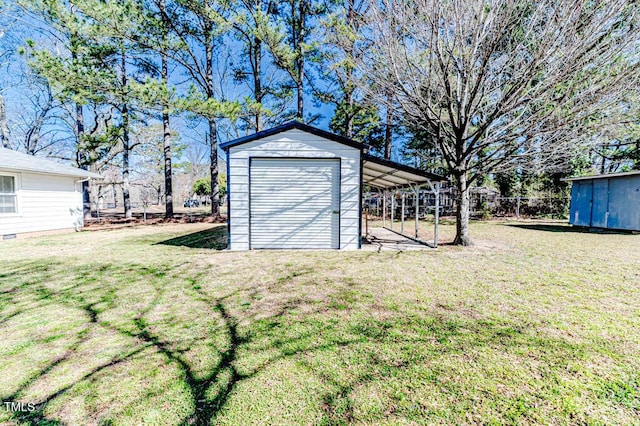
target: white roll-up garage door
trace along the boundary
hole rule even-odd
[[[250,246],[254,249],[296,249],[300,248],[315,249],[339,248],[340,159],[254,158],[250,162]]]

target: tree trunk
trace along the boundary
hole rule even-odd
[[[219,189],[218,184],[218,170],[217,147],[217,132],[215,120],[211,119],[209,121],[209,141],[211,150],[210,159],[211,194],[211,215],[214,217],[220,217]]]
[[[392,147],[393,131],[392,126],[388,121],[385,128],[384,149],[384,159],[391,160]],[[392,119],[392,115],[387,111],[387,119]]]
[[[164,101],[162,116],[163,126],[163,138],[164,170],[165,192],[165,218],[173,218],[172,176],[171,140],[170,128],[168,99]],[[164,84],[168,84],[168,63],[166,51],[162,51],[162,80]]]
[[[294,51],[296,55],[295,59],[297,75],[296,83],[297,95],[297,119],[302,122],[304,118],[304,98],[303,94],[304,76],[304,56],[302,43],[305,41],[303,35],[306,28],[306,18],[305,1],[299,1],[298,4],[299,8],[298,13],[298,23],[297,27],[294,21],[293,26],[293,31]],[[295,17],[295,12],[292,11]]]
[[[86,170],[88,168],[87,159],[87,153],[84,145],[83,136],[85,131],[84,126],[84,119],[83,108],[81,104],[76,103],[76,128],[77,132],[76,151],[76,162],[79,167]],[[82,182],[83,214],[84,219],[91,219],[91,204],[89,180]],[[71,57],[75,62],[78,58],[78,41],[76,32],[74,30],[70,36],[70,43]]]
[[[297,92],[297,112],[296,116],[298,120],[302,121],[304,117],[304,103],[303,90],[304,68],[304,62],[302,59],[298,59],[298,78],[296,82]]]
[[[384,144],[384,158],[390,161],[391,157],[393,137],[393,126],[394,116],[392,106],[393,98],[393,94],[390,90],[389,92],[387,92],[386,122]]]
[[[6,109],[4,97],[0,95],[0,146],[4,148],[9,148],[9,130],[7,122],[6,113]]]
[[[127,219],[132,217],[130,197],[130,179],[129,174],[130,170],[129,157],[130,152],[129,135],[129,115],[126,90],[127,85],[126,62],[126,57],[123,49],[121,56],[121,70],[122,74],[121,78],[122,102],[121,113],[122,117],[123,143],[123,160],[122,164],[123,186],[123,194],[124,214]]]
[[[47,99],[45,103],[39,107],[40,109],[32,125],[30,125],[24,136],[24,145],[26,153],[30,155],[35,155],[39,150],[41,132],[46,120],[47,116],[53,107],[54,98],[50,90],[47,93]]]
[[[345,137],[351,139],[353,138],[354,106],[354,93],[355,89],[351,83],[354,79],[354,72],[353,67],[349,66],[346,69],[346,80],[345,95],[346,99],[345,130],[344,128]],[[347,24],[350,29],[356,31],[356,22],[355,5],[354,0],[349,0],[347,3]],[[354,42],[351,42],[345,49],[347,56],[356,63],[356,59],[354,52]]]
[[[218,193],[218,182],[217,139],[217,131],[215,117],[209,116],[208,119],[209,130],[208,135],[210,151],[210,168],[211,190],[211,215],[215,218],[220,216],[220,208]],[[213,67],[213,23],[208,21],[205,30],[206,37],[205,44],[205,56],[206,66],[205,70],[206,82],[206,92],[208,100],[214,98]]]
[[[262,104],[263,98],[264,96],[262,88],[261,73],[262,47],[262,42],[259,37],[255,37],[254,40],[253,50],[254,62],[254,70],[253,74],[254,80],[254,96],[257,103]],[[256,113],[255,120],[256,132],[262,131],[263,121],[262,113],[259,109]]]
[[[87,153],[84,147],[83,137],[84,133],[84,119],[83,108],[81,104],[76,104],[76,121],[77,137],[76,162],[79,167],[86,170],[88,169],[87,158]],[[86,220],[92,218],[91,213],[91,207],[90,184],[88,180],[84,180],[82,183],[83,213],[83,218]]]
[[[456,224],[456,236],[453,244],[465,246],[471,246],[472,242],[469,236],[470,195],[469,193],[470,189],[467,180],[467,172],[465,171],[454,173],[456,187],[457,191]]]
[[[352,139],[354,136],[354,130],[355,106],[354,95],[355,89],[351,85],[351,83],[347,83],[344,90],[345,107],[345,111],[344,115],[345,119],[344,124],[343,133],[346,138]],[[353,73],[348,71],[347,74],[349,80],[353,78]]]
[[[163,146],[164,154],[164,167],[165,189],[165,218],[173,218],[173,207],[172,184],[172,171],[171,148],[171,141],[169,115],[167,111],[163,112],[163,122],[164,142]]]
[[[600,169],[600,174],[605,174],[606,168],[605,170],[606,158],[606,151],[608,147],[608,144],[604,143],[606,144],[603,144],[601,149],[602,149],[601,155],[602,157]]]
[[[130,154],[128,124],[129,126],[128,111],[128,107],[126,101],[122,107],[123,142],[123,160],[122,165],[123,187],[123,194],[124,214],[127,219],[132,217],[130,197],[130,181],[129,172],[130,168],[129,155]]]

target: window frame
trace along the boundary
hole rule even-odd
[[[20,213],[20,209],[19,194],[21,185],[20,178],[20,174],[0,171],[0,176],[4,177],[5,176],[14,178],[14,193],[0,193],[2,195],[13,195],[15,202],[15,212],[0,212],[0,217],[14,216],[18,216]]]

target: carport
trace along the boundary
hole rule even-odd
[[[385,241],[394,246],[401,244],[408,245],[404,239],[437,248],[439,215],[439,195],[442,182],[447,181],[444,177],[418,169],[362,153],[362,185],[377,188],[382,194],[382,216],[383,228],[391,233],[377,233],[385,236],[375,235],[375,231],[371,232],[368,225],[368,214],[365,219],[363,238],[370,240]],[[432,243],[424,241],[419,239],[419,214],[418,214],[420,199],[419,193],[421,188],[426,186],[435,196],[434,217],[434,239]],[[414,196],[415,211],[414,218],[414,231],[411,236],[406,232],[405,219],[407,197]],[[398,194],[400,198],[400,230],[394,230],[395,213]],[[387,212],[390,208],[389,226],[387,226]],[[396,234],[399,238],[394,239],[392,234]]]

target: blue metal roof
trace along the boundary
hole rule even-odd
[[[581,180],[600,179],[605,179],[629,176],[639,175],[640,171],[632,171],[630,172],[625,172],[605,174],[598,175],[584,176],[574,177],[562,179],[564,181],[577,181]]]

